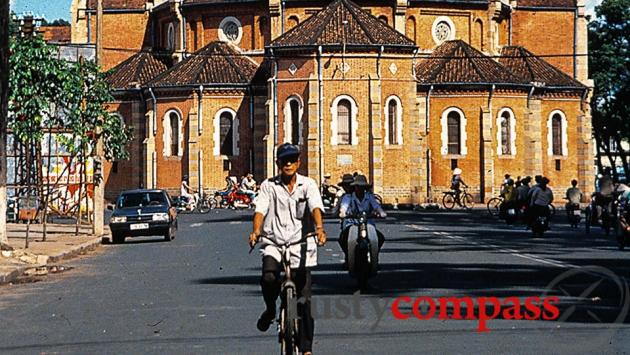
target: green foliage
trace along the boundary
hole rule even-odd
[[[63,99],[62,86],[67,63],[55,58],[55,48],[47,44],[39,36],[31,38],[14,38],[10,44],[10,53],[9,63],[10,67],[9,84],[9,127],[22,142],[37,141],[41,140],[43,136],[42,126],[51,122],[48,118],[56,116],[55,109]]]
[[[105,159],[127,159],[128,155],[125,145],[131,140],[132,131],[119,122],[118,116],[107,112],[107,103],[114,101],[111,93],[111,89],[105,80],[105,74],[100,72],[98,67],[92,60],[79,63],[70,63],[56,58],[56,49],[37,36],[30,38],[14,38],[11,43],[10,70],[9,126],[20,141],[27,144],[41,141],[47,128],[61,128],[72,132],[71,137],[58,137],[61,144],[73,155],[82,160],[94,153],[99,138],[103,138]]]
[[[594,96],[592,101],[593,123],[597,133],[605,140],[615,134],[620,134],[622,138],[630,138],[630,122],[627,118],[630,112],[630,0],[605,0],[595,9],[599,18],[589,24],[589,44],[590,58],[589,65],[595,84]]]

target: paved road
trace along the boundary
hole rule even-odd
[[[387,237],[381,258],[381,270],[367,295],[355,295],[354,283],[340,267],[341,253],[336,241],[338,221],[326,220],[331,243],[320,249],[320,265],[314,273],[316,328],[315,351],[322,354],[361,353],[540,353],[626,352],[630,347],[627,305],[630,300],[626,287],[630,269],[630,252],[620,252],[613,241],[598,231],[589,237],[562,224],[554,224],[551,232],[542,238],[534,238],[521,227],[509,227],[486,218],[482,213],[398,212],[379,225]],[[74,270],[36,282],[0,288],[0,353],[153,354],[270,354],[277,350],[274,332],[259,333],[254,326],[263,306],[258,284],[260,260],[256,254],[247,254],[246,237],[251,228],[249,212],[220,210],[206,215],[181,215],[178,237],[170,243],[154,238],[133,239],[122,245],[105,245],[97,255],[68,263]],[[412,297],[499,297],[501,301],[511,296],[523,298],[546,294],[549,284],[555,284],[551,293],[560,295],[561,317],[569,316],[565,322],[497,320],[487,322],[490,332],[478,333],[479,320],[419,320],[412,316],[406,320],[396,320],[390,311],[393,298],[405,295]],[[584,266],[597,265],[612,271],[616,275],[605,275],[605,271]],[[401,312],[411,313],[410,304],[402,304]]]

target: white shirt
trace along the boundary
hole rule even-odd
[[[241,181],[240,190],[242,191],[246,191],[244,192],[250,191],[254,191],[256,184],[255,180],[252,179],[250,183],[249,179],[246,177]]]
[[[303,234],[302,228],[303,224],[301,219],[305,213],[307,205],[311,213],[318,208],[323,211],[323,205],[317,184],[314,180],[296,173],[296,182],[292,192],[288,191],[287,186],[283,184],[279,176],[265,180],[261,185],[257,199],[255,212],[264,215],[263,232],[268,239],[280,244],[291,243],[301,239]],[[309,238],[304,252],[301,245],[295,245],[290,248],[291,256],[291,268],[298,268],[302,260],[301,255],[305,254],[304,267],[311,267],[317,265],[317,244],[313,238]],[[280,248],[267,242],[263,238],[261,249],[262,256],[271,256],[280,263],[281,258]]]

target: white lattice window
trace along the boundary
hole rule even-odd
[[[304,125],[303,122],[303,106],[301,98],[297,95],[293,95],[285,102],[284,111],[284,141],[294,144],[302,145],[304,141],[303,136]]]
[[[243,35],[243,31],[241,23],[237,18],[230,16],[223,19],[220,24],[218,31],[220,41],[235,43],[233,44],[239,44],[241,40]]]
[[[403,144],[403,111],[402,104],[399,98],[395,96],[391,96],[386,100],[385,111],[385,144],[390,145],[399,145]]]
[[[567,120],[565,115],[561,110],[556,110],[550,113],[547,124],[548,156],[568,156],[568,147]]]
[[[497,154],[500,156],[516,155],[516,122],[513,111],[509,108],[505,108],[500,110],[497,117]]]
[[[183,142],[183,127],[181,114],[176,109],[172,109],[167,111],[162,120],[163,132],[163,144],[164,142],[163,153],[164,156],[182,156],[183,148],[182,144]]]
[[[332,118],[331,123],[331,145],[358,145],[358,139],[357,132],[358,124],[357,116],[358,114],[358,107],[355,100],[351,96],[345,95],[340,95],[332,102],[331,109]]]
[[[453,107],[444,111],[441,117],[441,139],[442,143],[441,150],[441,155],[467,155],[467,134],[466,130],[467,120],[463,112],[457,108]]]
[[[229,108],[225,108],[218,111],[215,116],[213,121],[214,135],[213,133],[214,147],[213,151],[215,156],[223,155],[224,156],[239,156],[239,121],[236,112]]]
[[[445,16],[440,16],[435,19],[432,26],[432,36],[435,43],[439,45],[446,41],[453,40],[455,39],[455,26],[453,22],[449,17]]]

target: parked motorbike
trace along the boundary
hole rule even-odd
[[[581,220],[581,210],[579,204],[568,204],[566,208],[567,216],[569,224],[574,228],[577,228]]]
[[[378,266],[379,251],[378,238],[375,226],[368,223],[368,216],[366,212],[363,212],[356,216],[347,216],[347,218],[353,218],[357,220],[356,224],[351,226],[348,233],[348,258],[347,256],[349,275],[358,280],[358,285],[360,289],[365,289],[369,278],[373,277],[377,274]]]

